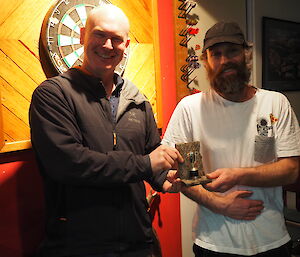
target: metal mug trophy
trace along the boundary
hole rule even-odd
[[[211,182],[212,180],[207,178],[203,170],[202,157],[200,153],[200,143],[201,142],[197,141],[196,142],[182,143],[176,144],[175,146],[178,150],[184,159],[184,163],[179,163],[178,170],[179,176],[182,182],[187,186],[193,186],[201,184],[205,184]]]

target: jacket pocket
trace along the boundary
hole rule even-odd
[[[256,135],[255,138],[254,156],[254,160],[258,162],[263,163],[269,162],[275,159],[276,154],[275,153],[275,140],[274,136],[270,137],[268,137],[260,135]]]

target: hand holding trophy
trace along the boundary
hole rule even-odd
[[[175,145],[176,148],[180,153],[184,159],[184,162],[178,164],[178,174],[182,182],[187,186],[193,186],[201,184],[206,184],[212,181],[210,180],[212,179],[208,179],[204,173],[203,169],[202,158],[202,157],[200,153],[200,141],[195,141],[197,142],[181,143]]]

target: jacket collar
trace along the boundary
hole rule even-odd
[[[82,88],[80,81],[85,81],[84,89],[88,91],[97,98],[105,97],[106,93],[102,83],[100,79],[93,76],[88,75],[76,68],[71,68],[66,72],[60,75],[73,83],[75,83]],[[130,102],[135,102],[136,104],[140,104],[145,101],[148,101],[146,97],[142,94],[134,84],[128,80],[115,73],[114,76],[114,80],[116,85],[116,89],[121,91],[121,101],[125,102],[129,101]]]
[[[81,71],[80,69],[76,68],[71,68],[60,76],[66,79],[80,87],[80,88],[89,92],[98,99],[106,96],[106,93],[102,83],[100,79],[93,76],[87,74]],[[82,86],[82,82],[84,82],[84,86]]]

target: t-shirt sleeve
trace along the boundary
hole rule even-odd
[[[277,132],[276,135],[276,142],[277,156],[280,157],[300,156],[300,134],[299,123],[295,114],[289,102],[286,97],[282,95],[279,106],[280,107],[279,111],[279,115],[278,122],[275,124]]]
[[[192,122],[191,119],[190,110],[188,107],[187,102],[187,98],[184,98],[179,102],[174,111],[172,115],[168,125],[162,141],[162,144],[168,145],[174,147],[176,143],[184,143],[192,141],[192,131],[191,126]]]

